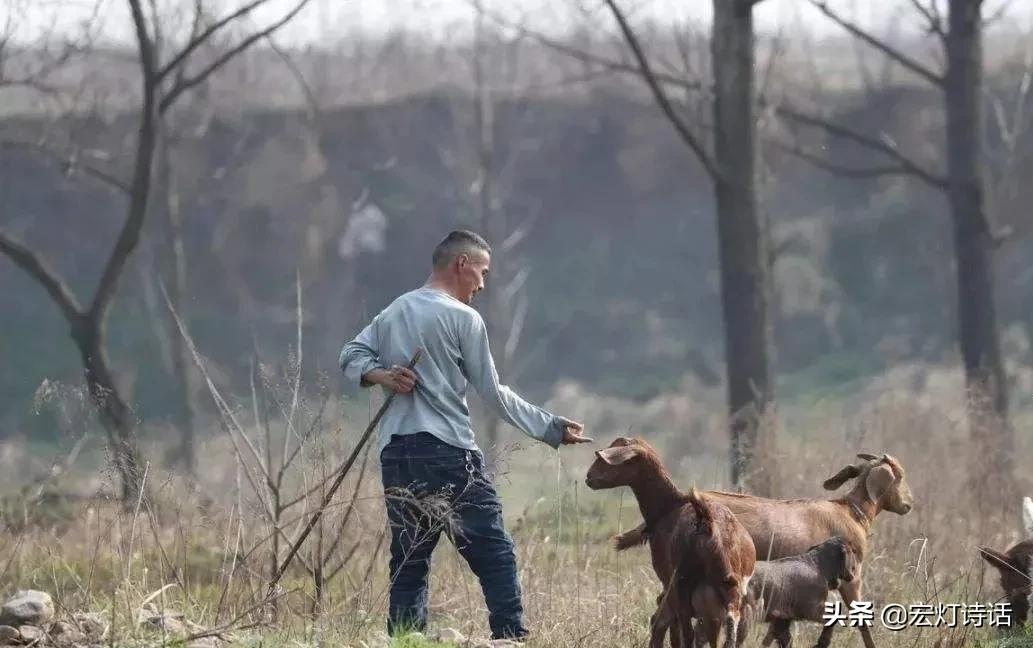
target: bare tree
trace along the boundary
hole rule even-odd
[[[495,115],[499,105],[496,86],[503,85],[511,88],[520,65],[521,37],[509,42],[489,42],[490,33],[485,26],[485,16],[480,0],[475,0],[474,39],[472,58],[476,177],[474,184],[477,219],[486,234],[496,247],[493,273],[496,277],[496,286],[489,292],[486,323],[493,330],[494,350],[498,370],[503,376],[512,367],[521,336],[528,307],[528,300],[524,286],[531,269],[519,260],[517,247],[527,234],[535,219],[535,211],[518,225],[510,213],[512,188],[506,182],[505,174],[515,166],[519,148],[504,159],[496,143]],[[489,412],[486,426],[489,460],[493,464],[499,450],[501,421],[493,412]],[[492,54],[492,44],[508,59],[494,70],[490,69]],[[510,94],[511,103],[517,99]]]
[[[1013,432],[1008,419],[1008,388],[1001,356],[995,295],[994,255],[1004,236],[987,215],[985,179],[983,175],[984,147],[983,31],[982,0],[947,0],[945,17],[937,0],[909,0],[925,21],[927,32],[938,39],[945,54],[946,65],[942,73],[912,57],[832,9],[824,0],[807,0],[814,7],[861,42],[889,57],[898,65],[941,91],[946,119],[944,147],[947,164],[946,176],[934,184],[946,194],[952,216],[957,294],[958,339],[965,373],[967,409],[971,436],[977,448],[971,476],[974,482],[994,490],[1013,486]],[[909,162],[918,176],[932,178],[934,174],[919,170],[919,165]],[[850,137],[850,130],[841,127],[830,134]]]
[[[734,486],[764,494],[772,491],[772,473],[762,465],[774,442],[765,437],[762,419],[774,401],[768,354],[771,346],[770,295],[770,255],[767,229],[757,208],[756,131],[754,88],[755,45],[752,13],[756,0],[715,0],[711,39],[713,142],[709,148],[685,119],[666,89],[670,75],[658,74],[616,0],[605,0],[634,58],[638,72],[647,84],[655,100],[684,143],[692,151],[712,181],[716,203],[727,380],[727,401],[730,418],[731,478]],[[675,78],[678,86],[701,90],[702,85]]]
[[[122,483],[122,498],[125,503],[136,501],[142,487],[141,460],[135,437],[136,422],[133,412],[122,396],[106,352],[106,324],[120,276],[138,243],[151,199],[153,168],[160,134],[161,118],[186,93],[202,84],[213,74],[242,52],[289,22],[308,4],[309,0],[298,0],[275,21],[242,37],[219,54],[200,60],[195,55],[215,37],[248,18],[250,14],[269,0],[252,0],[217,20],[207,20],[203,1],[196,2],[194,28],[183,42],[167,56],[162,56],[159,45],[164,43],[156,3],[145,5],[139,0],[127,0],[135,36],[140,77],[139,116],[130,180],[114,183],[127,194],[126,217],[112,250],[104,265],[99,283],[88,304],[82,305],[61,276],[36,252],[0,229],[0,251],[40,284],[60,308],[71,329],[71,336],[79,351],[89,392],[107,432],[113,461]]]

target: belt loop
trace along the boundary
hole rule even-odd
[[[474,472],[474,465],[472,459],[472,451],[466,449],[465,453],[466,465],[466,470],[471,476]]]

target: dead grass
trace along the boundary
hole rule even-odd
[[[112,645],[156,645],[164,638],[134,623],[139,607],[150,597],[154,605],[183,611],[189,619],[241,645],[358,645],[383,631],[388,586],[384,517],[375,457],[360,485],[354,476],[343,486],[341,501],[327,514],[327,529],[335,534],[351,502],[351,512],[332,557],[346,566],[325,583],[321,604],[315,605],[312,573],[299,563],[290,570],[276,604],[262,605],[271,562],[268,522],[257,497],[242,478],[230,444],[221,436],[205,444],[202,478],[195,483],[158,468],[149,469],[150,496],[129,512],[106,500],[64,500],[59,523],[42,515],[29,524],[10,524],[10,510],[32,511],[36,501],[8,501],[0,541],[0,576],[7,589],[32,587],[52,592],[60,610],[100,611],[112,623]],[[974,551],[979,543],[1004,548],[1019,538],[1019,500],[980,501],[965,484],[971,458],[962,414],[950,401],[888,388],[850,405],[850,416],[784,409],[775,457],[780,494],[789,497],[826,497],[819,484],[860,451],[892,453],[902,460],[915,495],[915,511],[904,517],[884,512],[877,521],[866,571],[866,594],[879,610],[885,603],[995,602],[1000,595],[995,574],[989,573]],[[497,479],[517,545],[527,616],[535,637],[531,647],[643,646],[657,586],[644,549],[617,555],[607,543],[613,533],[637,524],[639,516],[630,494],[588,492],[582,480],[592,452],[582,449],[552,450],[523,443],[506,453],[505,473]],[[692,401],[679,397],[638,408],[625,404],[599,400],[567,386],[549,406],[585,418],[599,446],[629,431],[688,454],[680,461],[668,450],[681,485],[723,486],[722,430],[706,394]],[[487,616],[479,585],[451,545],[442,538],[432,571],[431,624],[485,638]],[[879,647],[948,648],[994,641],[992,631],[969,628],[911,628],[893,633],[876,623],[873,634]],[[347,451],[354,432],[314,435],[320,441],[305,452],[283,491],[310,489]],[[314,506],[307,502],[283,523],[279,553]],[[337,535],[311,539],[302,556],[312,566],[317,546],[326,551]],[[837,630],[834,646],[860,646],[856,630]],[[802,627],[795,641],[807,646],[817,637],[818,627]],[[342,412],[334,410],[322,415],[335,432]],[[1019,436],[1019,456],[1030,457],[1029,441]],[[71,485],[79,477],[74,472],[49,488]],[[756,631],[746,645],[760,645]]]

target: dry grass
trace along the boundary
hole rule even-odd
[[[269,523],[225,436],[208,441],[202,453],[202,476],[197,482],[150,467],[149,496],[127,511],[105,500],[53,500],[44,505],[33,503],[33,493],[6,500],[0,544],[0,573],[7,589],[32,587],[52,592],[61,610],[97,610],[110,620],[114,645],[156,645],[164,638],[134,623],[138,609],[149,596],[155,606],[178,609],[204,628],[227,629],[223,636],[243,645],[354,645],[382,631],[388,590],[383,506],[375,457],[359,484],[357,471],[343,487],[340,502],[327,514],[324,535],[312,538],[302,555],[311,568],[318,549],[345,566],[325,583],[321,603],[315,604],[312,573],[299,563],[282,582],[286,593],[272,605],[261,605],[272,562]],[[994,602],[1001,595],[995,577],[975,555],[978,543],[1004,548],[1019,538],[1019,499],[978,501],[964,478],[971,463],[963,417],[955,406],[931,396],[887,390],[852,405],[850,416],[834,416],[826,406],[783,410],[776,457],[780,493],[787,497],[825,497],[819,483],[861,451],[889,452],[902,460],[915,495],[915,511],[903,517],[887,513],[878,518],[866,571],[866,597],[879,608],[886,603]],[[559,454],[539,445],[508,451],[505,472],[498,480],[517,547],[528,620],[535,636],[531,646],[644,646],[649,615],[658,589],[644,549],[617,555],[607,543],[610,535],[638,523],[638,512],[629,493],[588,491],[581,482],[592,452],[566,448]],[[679,398],[638,407],[595,398],[567,387],[549,405],[585,418],[599,446],[630,430],[664,446],[682,486],[722,486],[724,473],[713,466],[721,453],[723,433],[718,421],[700,414],[711,406],[705,393],[688,405]],[[433,627],[453,627],[469,635],[487,637],[486,612],[479,585],[451,545],[442,538],[432,571],[431,622]],[[318,417],[326,429],[315,435],[282,488],[286,494],[308,491],[346,454],[354,433],[334,433],[344,413],[333,408]],[[873,634],[879,647],[951,648],[993,640],[993,632],[969,628],[914,628],[892,633],[876,623]],[[283,520],[279,556],[314,503],[311,497]],[[833,646],[860,646],[858,632],[839,630]],[[817,637],[818,627],[801,627],[796,640],[807,646]],[[70,474],[61,488],[92,475]],[[1029,443],[1020,438],[1020,456],[1029,457]],[[758,645],[760,633],[754,632],[747,645]]]

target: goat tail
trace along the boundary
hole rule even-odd
[[[706,497],[698,492],[693,485],[688,495],[688,502],[693,506],[697,519],[697,523],[700,529],[713,529],[714,525],[714,516],[713,511]]]

